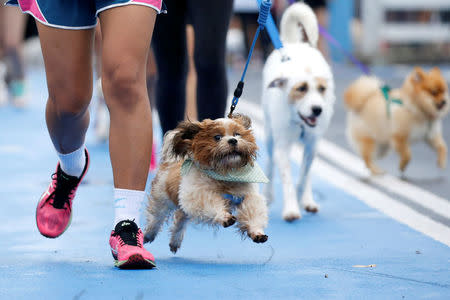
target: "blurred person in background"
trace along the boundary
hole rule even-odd
[[[227,96],[227,85],[225,63],[225,41],[233,5],[233,0],[212,1],[208,0],[188,0],[184,1],[166,0],[165,2],[169,13],[160,17],[155,26],[153,41],[153,48],[156,60],[158,73],[156,96],[156,107],[158,111],[162,129],[164,133],[176,127],[178,123],[184,119],[186,103],[186,80],[189,61],[187,49],[186,26],[188,17],[194,29],[194,62],[197,75],[197,86],[196,95],[198,120],[207,118],[216,119],[224,116]]]
[[[8,104],[9,99],[15,107],[23,108],[27,105],[28,99],[26,95],[25,76],[23,55],[22,51],[27,17],[15,8],[0,5],[0,106]]]

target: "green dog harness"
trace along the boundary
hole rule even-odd
[[[220,174],[210,169],[205,169],[201,167],[194,163],[192,159],[186,159],[183,164],[181,168],[181,176],[187,175],[193,166],[209,177],[216,180],[231,182],[252,183],[268,183],[269,181],[262,170],[256,162],[252,165],[248,164],[241,168],[233,170],[226,174]]]
[[[392,103],[400,105],[403,105],[403,103],[401,99],[397,98],[390,98],[389,93],[391,90],[391,89],[388,85],[384,85],[380,88],[385,99],[386,103],[386,112],[389,118],[391,117],[391,105]]]

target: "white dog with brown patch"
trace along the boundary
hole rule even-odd
[[[181,245],[186,227],[189,220],[199,223],[229,227],[236,222],[241,233],[246,234],[256,243],[264,243],[269,238],[263,233],[268,221],[268,211],[265,199],[259,194],[257,182],[267,182],[267,178],[255,162],[257,147],[255,140],[250,128],[251,122],[248,117],[241,115],[236,115],[229,119],[205,120],[201,122],[183,121],[174,130],[167,132],[164,138],[161,164],[153,181],[147,212],[147,223],[144,242],[152,242],[155,238],[167,218],[174,213],[174,221],[171,230],[170,250],[175,254]]]
[[[271,183],[273,176],[273,166],[277,165],[282,179],[284,204],[282,215],[286,221],[291,221],[301,218],[299,199],[305,210],[311,212],[317,212],[319,208],[313,198],[309,174],[316,151],[318,140],[322,137],[329,125],[333,112],[333,106],[335,101],[333,76],[330,68],[323,56],[316,47],[318,38],[318,25],[316,17],[310,7],[302,3],[297,3],[290,6],[285,12],[281,21],[281,38],[284,45],[281,50],[274,50],[266,61],[263,72],[263,90],[262,99],[266,123],[267,144],[269,157],[268,162],[267,174]],[[303,157],[298,185],[294,187],[289,156],[291,148],[299,142],[304,145]],[[270,202],[273,198],[273,186],[266,185],[266,195]]]

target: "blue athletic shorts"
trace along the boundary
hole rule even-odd
[[[145,6],[153,8],[160,14],[162,6],[162,0],[7,0],[6,5],[20,6],[22,11],[31,15],[38,21],[48,26],[66,29],[86,29],[96,27],[97,15],[104,10],[115,7],[132,4]]]

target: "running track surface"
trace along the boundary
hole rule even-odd
[[[315,216],[304,212],[301,221],[289,224],[281,219],[281,197],[270,207],[269,240],[264,244],[254,244],[249,239],[242,240],[234,228],[214,230],[208,227],[189,225],[180,251],[174,256],[169,251],[167,225],[152,245],[145,245],[156,257],[158,269],[125,271],[114,268],[108,242],[113,219],[112,196],[112,176],[107,145],[97,144],[89,131],[87,145],[91,153],[92,163],[84,184],[80,187],[74,205],[72,225],[59,239],[46,239],[39,234],[35,225],[35,206],[40,195],[47,186],[56,165],[56,158],[44,123],[45,79],[41,69],[28,74],[33,101],[27,111],[19,111],[11,107],[0,108],[0,200],[0,299],[215,299],[219,298],[242,299],[450,299],[450,248],[391,219],[322,179],[319,174],[313,174],[314,195],[322,210]],[[259,163],[264,166],[266,152],[261,144]],[[354,265],[377,265],[371,268],[358,268]],[[280,181],[276,178],[276,186],[280,187]]]

